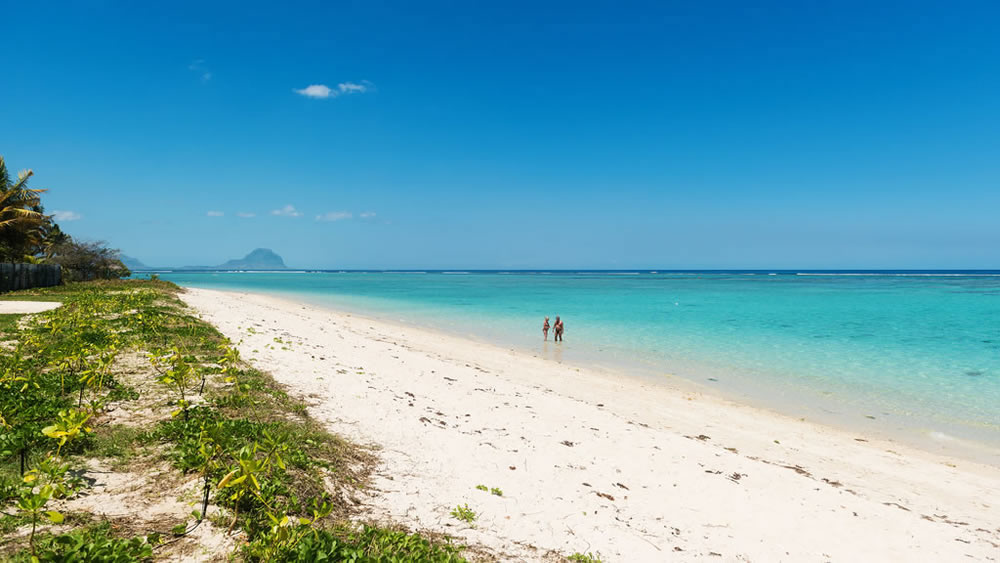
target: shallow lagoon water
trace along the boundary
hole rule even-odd
[[[440,329],[570,362],[597,363],[655,378],[668,374],[712,387],[722,393],[793,415],[930,441],[943,447],[965,440],[1000,448],[1000,272],[689,272],[659,273],[633,272],[383,272],[165,273],[160,276],[186,286],[272,293],[372,316]],[[541,343],[543,316],[563,316],[567,327],[565,344]]]

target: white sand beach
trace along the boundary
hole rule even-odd
[[[381,448],[371,496],[360,499],[375,519],[390,519],[415,529],[440,532],[493,549],[507,560],[539,560],[557,554],[592,553],[607,561],[1000,561],[1000,468],[932,454],[896,443],[794,419],[708,395],[621,374],[578,368],[506,349],[431,331],[350,315],[264,295],[189,288],[181,298],[238,345],[244,357],[309,402],[311,414],[335,432]],[[478,515],[473,527],[450,516],[456,505],[466,505]],[[502,497],[476,489],[476,485],[502,489]]]

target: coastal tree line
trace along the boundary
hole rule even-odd
[[[46,214],[40,195],[48,190],[29,188],[28,183],[33,174],[32,170],[21,170],[15,178],[9,173],[4,157],[0,154],[0,261],[7,263],[56,264],[62,266],[64,281],[77,281],[103,278],[110,279],[130,276],[130,272],[120,259],[119,251],[108,247],[103,241],[92,241],[78,240],[63,231],[50,214]]]

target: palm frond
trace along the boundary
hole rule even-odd
[[[18,181],[9,189],[16,190],[23,190],[27,189],[26,184],[29,178],[33,175],[33,171],[29,169],[19,171],[18,176]]]
[[[4,157],[0,154],[0,190],[6,190],[10,183],[9,174],[5,162]]]
[[[11,207],[0,209],[0,216],[7,215],[12,215],[16,218],[34,218],[41,219],[45,216],[36,211],[30,209],[26,209]]]

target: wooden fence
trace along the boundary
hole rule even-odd
[[[61,265],[20,264],[2,263],[0,267],[0,292],[4,292],[39,287],[44,287],[60,285],[62,281]]]

